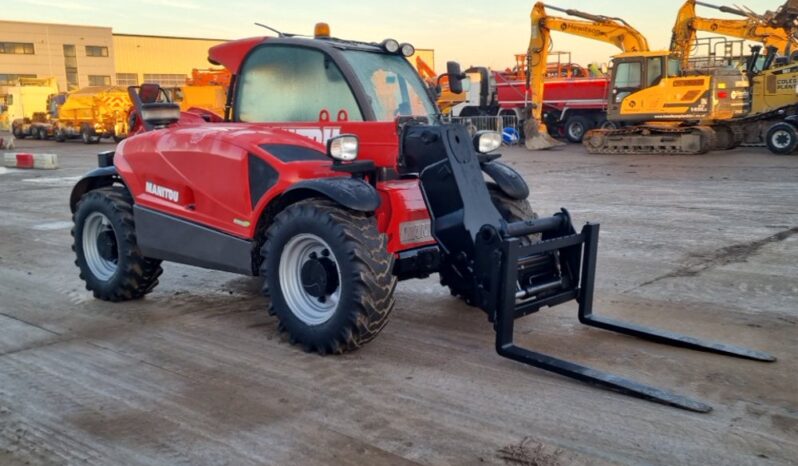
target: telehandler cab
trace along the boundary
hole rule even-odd
[[[414,47],[390,39],[377,44],[334,39],[321,24],[314,39],[282,35],[234,41],[210,48],[210,62],[225,66],[233,75],[224,122],[193,112],[180,112],[175,104],[158,101],[159,89],[151,84],[130,89],[142,125],[138,133],[120,143],[116,151],[99,154],[99,167],[80,180],[71,193],[70,206],[74,216],[74,247],[81,278],[98,299],[120,301],[141,298],[157,286],[163,260],[262,277],[273,311],[291,341],[320,354],[352,351],[375,337],[385,325],[393,306],[396,281],[440,273],[441,283],[467,302],[484,310],[496,331],[496,351],[504,357],[645,399],[699,412],[712,409],[704,403],[516,346],[513,341],[513,320],[551,306],[577,299],[581,323],[665,343],[763,361],[775,360],[768,354],[674,334],[593,315],[592,304],[599,224],[587,224],[577,233],[566,210],[538,219],[527,201],[529,190],[520,174],[497,160],[501,137],[497,133],[481,132],[472,137],[463,126],[441,123],[432,94],[407,61]],[[448,75],[453,92],[462,91],[460,65],[449,63]]]

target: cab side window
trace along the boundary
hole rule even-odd
[[[648,87],[653,86],[659,84],[663,76],[662,58],[658,57],[648,59],[647,64],[647,81]]]
[[[319,121],[321,111],[326,110],[334,121],[341,111],[345,112],[349,121],[364,121],[353,93],[340,70],[328,56],[318,50],[287,46],[272,46],[266,45],[255,50],[246,61],[240,74],[236,101],[237,119],[244,122],[312,122]]]
[[[615,72],[615,88],[639,88],[642,83],[641,77],[642,75],[641,64],[638,62],[624,62],[617,65]]]

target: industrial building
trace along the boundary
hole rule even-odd
[[[13,21],[0,21],[0,86],[14,85],[19,78],[44,78],[55,77],[59,90],[68,91],[88,86],[105,85],[133,85],[145,82],[159,83],[165,87],[175,87],[183,84],[193,68],[206,68],[210,66],[207,60],[207,49],[224,39],[213,39],[121,34],[114,33],[110,27],[85,26]]]

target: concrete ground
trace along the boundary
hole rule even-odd
[[[674,348],[579,325],[573,303],[516,322],[520,344],[702,400],[716,408],[711,414],[696,414],[620,395],[503,359],[493,351],[493,332],[484,315],[452,298],[433,278],[399,284],[393,318],[380,337],[359,351],[339,358],[307,354],[283,340],[254,279],[167,263],[159,287],[144,300],[117,305],[95,300],[84,288],[73,262],[67,201],[72,184],[96,163],[94,153],[113,147],[22,140],[17,148],[59,153],[62,168],[55,171],[0,170],[0,464],[114,464],[137,465],[218,464],[512,464],[517,465],[624,464],[703,465],[798,464],[798,157],[776,157],[759,148],[696,156],[587,156],[578,145],[547,153],[505,149],[505,159],[522,172],[532,186],[534,206],[544,215],[568,206],[577,224],[590,221],[602,223],[596,303],[599,312],[673,330],[772,352],[780,361],[768,364]]]

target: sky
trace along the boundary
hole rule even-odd
[[[401,0],[395,1],[367,0],[36,0],[3,0],[3,19],[103,26],[111,26],[116,33],[186,36],[231,39],[270,34],[252,23],[261,22],[285,32],[312,34],[314,23],[322,21],[330,24],[333,36],[364,41],[379,41],[389,37],[423,48],[435,49],[436,69],[442,71],[447,60],[458,60],[464,67],[477,65],[503,69],[514,65],[514,54],[526,52],[530,31],[529,12],[534,2],[527,0]],[[669,45],[671,29],[682,0],[549,0],[549,4],[563,8],[572,8],[595,14],[621,17],[645,35],[652,49],[666,49]],[[574,62],[585,64],[592,62],[604,63],[619,50],[606,44],[565,34],[553,33],[554,50],[570,51]],[[776,9],[784,0],[745,0],[742,4],[758,12]],[[706,17],[734,17],[699,6],[699,14]],[[740,0],[704,0],[712,4],[741,5]]]

